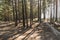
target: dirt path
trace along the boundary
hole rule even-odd
[[[58,37],[60,36],[56,36],[51,29],[50,27],[49,29],[49,25],[48,27],[44,22],[43,24],[33,29],[31,29],[22,35],[15,39],[16,40],[60,40]],[[46,27],[46,28],[45,29],[45,27]]]
[[[30,28],[24,30],[20,28],[21,27],[21,25],[18,25],[16,28],[14,25],[9,25],[9,26],[7,26],[8,25],[8,23],[7,24],[4,23],[4,24],[2,23],[3,25],[2,26],[0,25],[0,40],[14,40],[17,38],[21,35],[27,34],[25,32],[29,31],[29,29],[31,30]],[[35,26],[38,26],[39,23],[35,23],[32,25],[34,29]],[[36,25],[34,26],[34,25]],[[9,23],[10,24],[10,23]],[[5,26],[6,25],[6,26]]]
[[[32,26],[34,27],[30,29],[30,28],[23,30],[22,31],[19,27],[15,28],[14,27],[13,25],[8,27],[9,28],[5,28],[5,26],[2,30],[0,27],[0,40],[59,40],[60,36],[56,36],[53,32],[51,28],[47,25],[45,24],[47,23],[42,23],[41,25],[38,23],[34,23]]]

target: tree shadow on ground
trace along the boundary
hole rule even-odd
[[[25,36],[22,40],[27,40],[37,29],[36,28],[40,25],[37,25],[30,33]]]
[[[9,38],[12,38],[12,40],[14,40],[26,32],[25,32],[28,31],[29,29],[32,29],[28,27],[28,28],[24,29],[23,26],[22,27],[18,27],[18,28],[12,27],[10,29],[7,29],[7,30],[3,30],[4,29],[0,30],[0,32],[3,32],[0,34],[0,40],[8,40]],[[1,28],[4,28],[7,27],[6,25],[5,27],[1,27]],[[15,35],[18,35],[17,37],[14,37]],[[8,28],[10,25],[8,25]],[[33,23],[32,25],[35,24]],[[19,34],[19,35],[18,34]],[[14,38],[13,37],[14,37]]]
[[[24,28],[24,30],[20,29],[12,30],[6,30],[10,32],[3,33],[5,34],[0,35],[1,40],[8,40],[8,39],[13,37],[14,36],[18,34],[22,35],[23,34],[27,31],[29,30],[29,28],[25,30]],[[4,32],[5,32],[5,31],[4,30]]]
[[[42,37],[38,40],[60,40],[58,37],[60,36],[57,37],[53,32],[51,29],[52,28],[48,28],[50,27],[44,23],[42,25],[38,26],[31,31],[30,33],[25,36],[22,40],[28,40],[29,37],[36,31],[38,31],[38,36],[40,36]],[[39,30],[43,30],[44,31],[39,31]],[[40,29],[41,28],[43,29]]]

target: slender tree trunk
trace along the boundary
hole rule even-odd
[[[12,4],[13,10],[13,21],[15,21],[15,9],[14,0],[12,0]]]
[[[18,16],[19,22],[20,24],[20,18],[21,20],[20,14],[19,5],[20,7],[19,3],[19,0],[18,1],[18,10],[19,18]]]
[[[33,0],[30,0],[30,27],[32,27],[33,19]]]
[[[45,3],[46,0],[43,0],[43,9],[44,19],[44,21],[46,17],[45,16],[46,5],[46,1]]]
[[[38,20],[41,24],[41,0],[38,0]]]
[[[40,20],[40,24],[41,22],[41,0],[40,1],[40,18],[39,16]]]
[[[52,16],[53,9],[52,11],[53,5],[51,3],[50,7],[51,5],[51,8],[50,19],[51,24],[53,20],[52,19],[53,14]],[[51,1],[52,3],[52,0]]]
[[[39,12],[40,14],[39,9],[39,4],[40,0],[38,0],[38,22],[39,20]]]
[[[25,17],[24,14],[25,16],[24,9],[24,0],[22,0],[22,9],[23,21],[23,26],[25,29]]]
[[[17,26],[18,25],[17,20],[18,15],[17,14],[17,2],[16,1],[18,0],[15,0],[15,11],[16,15],[15,20],[15,26]]]
[[[58,5],[58,0],[56,0],[56,17],[55,21],[59,20],[57,19],[57,15]]]
[[[54,17],[55,11],[55,0],[54,0],[53,5],[53,22],[55,19],[55,15]]]
[[[26,0],[24,0],[25,4],[25,10],[26,22],[28,28],[28,19],[27,8],[27,4]]]
[[[50,21],[52,24],[52,7],[51,5],[51,10],[50,17]]]

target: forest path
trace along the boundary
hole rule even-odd
[[[35,28],[28,31],[24,34],[15,39],[16,40],[60,40],[60,34],[58,32],[57,35],[55,34],[56,30],[54,27],[50,27],[52,26],[48,23],[42,23],[41,25]],[[55,32],[54,33],[54,31],[55,31]]]
[[[53,31],[54,28],[52,29],[50,24],[46,22],[41,24],[40,25],[37,21],[37,23],[35,23],[31,26],[33,26],[33,28],[29,28],[24,30],[20,30],[22,29],[18,27],[16,28],[14,28],[14,25],[10,26],[8,27],[10,28],[5,29],[1,29],[0,27],[0,40],[60,40],[59,38],[60,38],[59,34],[60,35],[58,32],[59,35],[55,35],[55,33]],[[50,26],[50,27],[49,28],[49,26]],[[54,31],[55,31],[55,30],[54,29]]]

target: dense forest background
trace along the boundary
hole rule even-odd
[[[16,16],[17,16],[17,20],[20,20],[23,19],[23,16],[25,17],[25,20],[26,18],[30,18],[30,15],[32,18],[37,18],[38,16],[41,16],[42,19],[44,18],[45,19],[45,18],[48,18],[49,19],[51,14],[52,15],[52,19],[54,17],[54,20],[56,18],[56,9],[58,10],[58,8],[56,8],[56,1],[55,0],[45,0],[45,1],[44,0],[41,0],[41,4],[40,4],[40,0],[33,0],[32,2],[31,0],[26,0],[25,2],[24,0],[16,0],[16,3],[15,0],[0,0],[0,20],[4,20],[4,21],[11,21],[13,20],[16,19]],[[59,2],[57,3],[58,6]],[[24,12],[24,15],[23,15],[23,12]],[[59,14],[57,14],[58,16]],[[58,17],[58,19],[60,18]],[[41,15],[38,15],[41,14]],[[60,13],[58,12],[58,13]],[[55,10],[54,9],[55,9]],[[52,11],[52,12],[51,11]],[[49,16],[48,15],[49,15]]]
[[[60,0],[0,0],[0,40],[41,40],[39,39],[44,40],[60,40]]]

